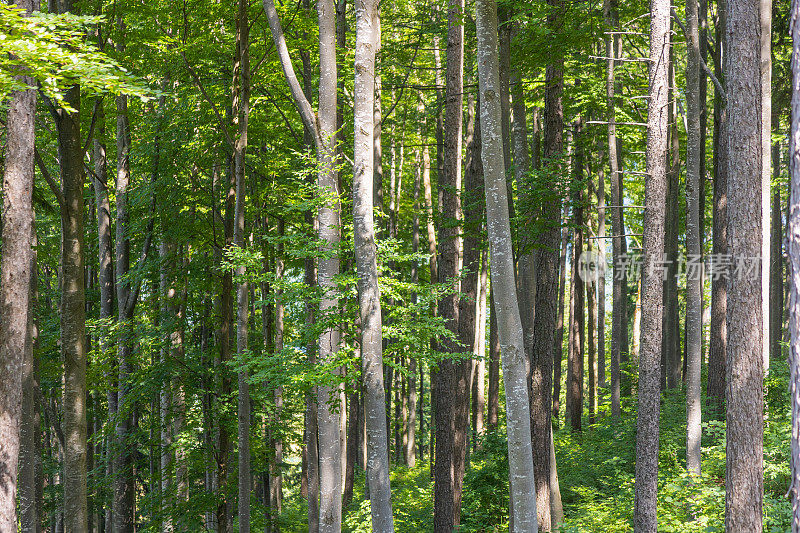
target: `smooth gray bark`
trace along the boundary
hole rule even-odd
[[[688,55],[686,71],[687,133],[686,198],[687,207],[686,234],[687,251],[689,260],[701,265],[700,204],[700,188],[702,184],[701,168],[700,65],[699,20],[697,0],[686,0],[687,46]],[[700,270],[694,268],[686,272],[686,369],[687,433],[687,471],[699,476],[701,464],[701,371],[702,349],[702,279]]]
[[[792,509],[791,533],[800,533],[800,0],[792,0],[790,15],[794,57],[791,64],[792,78],[791,116],[789,138],[790,195],[788,205],[787,229],[788,265],[790,287],[788,311],[788,327],[790,336],[789,363],[790,372],[789,389],[791,400],[792,426],[790,462],[791,476],[788,494]]]
[[[536,500],[530,431],[530,411],[528,399],[528,366],[525,358],[521,319],[517,302],[509,216],[502,143],[497,22],[497,7],[494,0],[478,0],[475,7],[476,17],[481,128],[483,146],[482,155],[484,170],[488,236],[490,247],[494,298],[503,365],[506,396],[509,466],[512,505],[514,510],[513,529],[515,533],[538,531],[536,508]]]
[[[320,77],[319,94],[318,125],[321,144],[318,154],[319,169],[317,179],[318,194],[327,200],[318,209],[318,236],[323,245],[323,254],[319,257],[317,282],[323,294],[320,304],[320,314],[323,319],[327,314],[336,312],[338,308],[335,277],[339,274],[339,210],[338,183],[335,170],[335,143],[337,96],[336,92],[337,76],[335,37],[335,7],[332,0],[317,1],[319,27]],[[320,477],[320,533],[335,533],[341,530],[342,465],[343,453],[340,437],[340,412],[345,412],[340,397],[341,385],[318,387],[318,410]],[[322,364],[329,364],[336,356],[340,342],[340,331],[333,327],[323,332],[319,339],[319,357]]]
[[[761,180],[761,282],[762,330],[762,358],[765,374],[770,368],[770,284],[771,224],[770,220],[771,198],[771,163],[770,153],[771,149],[772,117],[772,10],[773,0],[759,0],[760,49],[760,82],[762,89],[760,97],[760,121],[761,151],[762,155],[760,172]]]
[[[373,116],[375,81],[375,58],[378,17],[376,0],[356,0],[356,19],[355,73],[354,94],[354,160],[353,205],[354,235],[362,336],[362,369],[367,439],[367,480],[369,489],[373,532],[388,533],[394,532],[389,475],[388,442],[383,375],[380,290],[378,284],[375,232],[373,213]]]

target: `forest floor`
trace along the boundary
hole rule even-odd
[[[557,462],[565,519],[560,529],[561,533],[632,533],[636,415],[634,398],[625,398],[623,404],[623,416],[619,424],[612,425],[610,413],[603,405],[596,424],[586,425],[583,433],[575,434],[564,428],[555,431]],[[699,481],[688,477],[685,468],[685,396],[681,390],[672,390],[662,395],[659,470],[659,532],[702,533],[724,532],[725,486],[725,420],[715,420],[709,410],[703,412],[702,475]],[[508,468],[504,425],[496,431],[483,434],[478,449],[471,452],[464,484],[460,532],[489,533],[508,531]],[[784,365],[773,368],[765,384],[766,420],[764,439],[764,532],[790,532],[791,507],[786,494],[790,476],[789,457],[791,419],[787,386],[788,369]],[[433,485],[427,456],[413,468],[397,465],[392,468],[392,499],[397,533],[425,533],[433,530]],[[370,533],[369,502],[364,497],[364,476],[362,472],[357,479],[352,503],[345,509],[343,531],[350,533]],[[282,519],[284,531],[306,532],[306,503],[301,498],[290,498],[294,504],[285,509]]]

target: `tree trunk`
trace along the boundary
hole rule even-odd
[[[760,81],[762,89],[760,95],[760,118],[761,158],[760,172],[761,212],[761,269],[762,347],[763,371],[767,372],[770,365],[770,274],[771,234],[770,225],[771,157],[770,159],[772,124],[772,53],[771,49],[772,39],[772,0],[759,0],[760,49]]]
[[[37,464],[40,460],[41,448],[38,436],[40,429],[39,413],[37,407],[39,390],[37,373],[38,369],[34,354],[38,336],[38,325],[35,312],[37,304],[37,253],[35,249],[37,243],[35,225],[31,220],[31,244],[34,248],[30,257],[30,281],[27,320],[28,335],[25,345],[22,374],[22,406],[20,431],[18,489],[21,533],[39,533],[41,516],[37,496]],[[24,184],[26,179],[33,179],[26,177],[20,180]]]
[[[729,275],[727,318],[728,344],[726,400],[727,409],[726,472],[726,531],[743,531],[761,533],[763,525],[763,388],[764,366],[762,343],[762,280],[756,264],[753,272]],[[761,108],[753,103],[761,101],[761,75],[759,54],[753,43],[760,42],[759,19],[759,0],[726,3],[727,27],[726,65],[728,104],[727,140],[729,149],[727,190],[728,252],[735,265],[759,256],[762,251],[761,217],[754,215],[762,212],[762,151]]]
[[[770,256],[770,310],[769,314],[770,328],[769,338],[770,352],[771,361],[781,361],[781,338],[783,318],[784,301],[782,284],[784,279],[783,270],[782,244],[783,236],[780,187],[775,187],[772,197]],[[773,172],[773,178],[777,181],[780,176],[780,142],[775,142],[772,148]]]
[[[533,462],[530,435],[530,410],[528,400],[528,370],[524,354],[524,345],[521,320],[517,303],[506,184],[504,179],[505,167],[503,162],[499,92],[499,66],[497,32],[497,9],[494,0],[478,0],[476,4],[476,24],[482,139],[482,158],[484,170],[488,236],[490,245],[492,277],[494,281],[494,296],[504,373],[506,396],[509,465],[511,485],[511,501],[514,508],[514,532],[538,532]]]
[[[20,78],[30,89],[12,92],[7,113],[5,167],[3,178],[2,240],[3,248],[0,263],[0,386],[0,484],[3,494],[0,498],[0,531],[18,531],[16,506],[18,463],[28,431],[21,431],[23,386],[27,384],[32,367],[26,356],[31,350],[31,340],[28,325],[33,261],[34,215],[33,207],[36,92],[34,79]],[[77,370],[77,374],[67,374],[67,394],[76,393],[75,389],[85,388],[85,355],[83,351],[83,308],[78,316],[68,318],[63,312],[65,330],[74,336],[63,338],[62,346],[66,355],[73,355],[67,362],[69,370]],[[73,468],[81,466],[80,457],[72,457],[67,469],[73,476],[70,486],[84,491],[76,493],[76,511],[80,512],[80,494],[83,494],[83,511],[85,520],[85,442],[83,452],[83,473]],[[81,415],[80,405],[69,403],[65,414],[79,425],[70,427],[69,436],[72,451],[80,452],[80,437],[85,437],[85,420],[81,436],[79,421],[74,415]],[[28,519],[31,505],[35,511],[35,502],[31,501],[26,479],[29,457],[23,457],[23,470],[20,483],[25,489],[20,490],[20,509],[23,520]],[[80,237],[74,243],[77,247],[68,258],[76,260],[82,268],[82,236],[65,232],[64,237]],[[82,303],[83,291],[76,295],[77,280],[72,275],[64,286],[64,295],[70,294]],[[30,15],[36,6],[32,0],[18,0],[16,5]],[[70,203],[61,207],[66,220],[67,209],[74,208],[74,189],[70,186]],[[71,177],[82,183],[82,167],[78,167],[76,176],[65,176],[65,186]],[[63,263],[65,274],[75,275],[75,265]],[[77,301],[68,310],[77,311]],[[74,400],[75,396],[69,394],[68,399]]]
[[[582,430],[584,362],[584,311],[585,285],[581,270],[581,260],[584,246],[583,237],[584,217],[582,185],[583,155],[581,146],[582,130],[582,122],[580,118],[575,124],[574,143],[574,154],[572,167],[573,179],[572,205],[573,213],[574,239],[570,287],[574,300],[570,315],[570,337],[572,345],[568,352],[566,398],[566,416],[572,430],[578,432]]]
[[[677,270],[678,252],[679,224],[678,201],[680,170],[679,136],[678,129],[678,115],[676,82],[674,48],[670,46],[669,59],[669,75],[668,106],[669,110],[668,127],[669,162],[667,174],[667,190],[664,247],[665,270],[662,313],[661,390],[676,388],[680,385],[680,362],[679,339]],[[670,32],[672,32],[672,21],[670,17]]]
[[[335,12],[333,0],[324,0],[317,3],[319,24],[320,78],[318,119],[320,144],[318,150],[319,170],[317,180],[317,187],[321,194],[333,199],[318,209],[318,238],[322,242],[325,255],[318,259],[318,284],[323,293],[320,305],[320,318],[325,321],[328,314],[337,312],[338,306],[335,277],[339,274],[339,258],[336,252],[339,241],[339,226],[338,185],[335,168],[335,142],[337,98],[336,91],[337,76],[335,46]],[[318,386],[318,415],[320,462],[320,533],[335,533],[341,530],[342,464],[342,452],[340,436],[340,408],[335,407],[336,402],[341,405],[342,386]],[[319,352],[320,362],[328,364],[335,359],[340,343],[340,333],[336,327],[332,327],[321,333],[319,340]]]
[[[461,345],[459,334],[459,269],[460,243],[458,222],[460,209],[461,151],[462,130],[464,25],[462,20],[464,5],[463,0],[451,0],[449,4],[444,129],[443,174],[439,176],[439,193],[442,221],[438,234],[438,281],[453,286],[454,290],[444,296],[438,303],[438,311],[446,326],[459,341],[439,340],[440,350],[454,355],[472,348]],[[462,426],[461,414],[469,396],[469,390],[463,388],[468,378],[468,361],[454,361],[447,359],[440,363],[434,377],[436,433],[434,475],[434,532],[449,533],[460,523],[461,486],[464,464],[466,427]]]
[[[473,419],[473,429],[476,442],[478,437],[484,433],[485,423],[485,414],[486,346],[486,330],[488,283],[488,252],[484,246],[481,263],[480,282],[477,305],[478,309],[477,314],[478,318],[476,326],[476,339],[473,353],[476,357],[475,366],[475,376],[473,380],[472,397]]]
[[[362,333],[362,370],[365,392],[365,411],[368,444],[367,459],[368,482],[373,530],[388,533],[394,532],[389,477],[388,444],[383,376],[380,292],[378,285],[375,232],[373,217],[373,122],[376,32],[378,22],[376,0],[356,0],[356,26],[354,108],[355,133],[353,199],[354,234]]]
[[[481,147],[480,118],[477,113],[475,98],[470,97],[467,139],[468,153],[464,178],[463,205],[463,266],[461,270],[461,294],[459,302],[459,342],[461,352],[475,353],[477,316],[479,295],[482,239],[481,234],[482,225],[485,215],[485,203],[483,191],[483,170],[480,153]],[[470,417],[470,397],[474,378],[472,360],[463,360],[459,363],[460,371],[456,385],[460,396],[460,403],[455,405],[454,420],[459,438],[456,449],[458,471],[455,480],[456,497],[453,502],[456,513],[456,525],[460,522],[461,492],[463,481]]]
[[[567,227],[561,228],[561,241],[559,261],[558,312],[557,312],[556,330],[554,338],[554,349],[553,374],[552,419],[558,420],[560,408],[560,393],[561,369],[563,358],[564,324],[565,311],[566,269],[568,257],[568,249],[569,237],[572,231]],[[566,205],[563,210],[565,219],[568,212]]]
[[[615,95],[616,89],[615,68],[618,62],[614,58],[619,57],[622,35],[610,33],[606,39],[606,53],[609,58],[607,67],[606,88],[606,99],[608,127],[608,148],[612,203],[615,207],[611,212],[613,270],[612,275],[612,328],[610,369],[611,373],[611,389],[612,421],[618,422],[621,415],[620,399],[621,393],[621,376],[620,367],[623,352],[628,352],[625,341],[627,325],[626,317],[627,293],[627,274],[623,261],[625,250],[625,235],[623,210],[622,171],[619,154],[619,144],[616,133],[615,110]],[[617,2],[608,0],[603,6],[605,20],[610,27],[615,28],[619,26]]]
[[[490,430],[496,430],[499,422],[499,381],[500,359],[500,347],[497,326],[497,317],[494,303],[493,288],[490,282],[490,292],[489,296],[490,308],[489,372],[488,381],[487,418],[487,428]]]
[[[707,394],[718,416],[723,414],[726,383],[727,363],[727,326],[726,322],[727,306],[727,282],[722,271],[712,263],[710,267],[711,293],[710,345],[708,369]],[[726,103],[719,91],[715,91],[714,108],[714,140],[713,157],[714,161],[713,192],[713,226],[712,257],[726,257],[728,253],[727,242],[727,187],[728,165],[727,116]],[[724,53],[727,53],[727,19],[725,6],[726,0],[721,0],[718,11],[719,19],[716,26],[717,48],[714,60],[716,76],[725,87]]]
[[[64,486],[65,504],[64,513],[67,531],[84,531],[88,526],[86,462],[87,458],[86,378],[85,293],[84,260],[83,152],[80,131],[80,88],[74,85],[65,94],[65,103],[73,108],[76,112],[69,112],[62,108],[57,111],[58,142],[64,204],[61,210],[62,240],[61,263],[62,267],[61,334],[61,348],[65,371],[63,428],[64,438]],[[71,10],[71,2],[65,2],[62,6],[65,12]]]
[[[701,463],[701,372],[702,350],[702,247],[700,231],[700,191],[703,181],[701,174],[701,130],[699,17],[697,0],[686,0],[687,42],[688,59],[686,69],[687,135],[686,190],[687,215],[686,224],[686,243],[689,262],[686,273],[686,369],[687,433],[687,470],[692,474],[699,475]]]
[[[588,404],[589,410],[588,421],[591,426],[596,422],[597,402],[597,337],[596,333],[597,317],[597,288],[595,280],[586,283],[586,291],[588,316],[587,325],[588,374],[587,378],[588,394]],[[591,246],[588,250],[594,252],[594,248]]]
[[[95,196],[95,205],[98,235],[98,281],[100,297],[99,302],[99,317],[103,324],[100,335],[99,347],[104,359],[112,359],[110,333],[112,323],[115,318],[113,314],[114,286],[113,243],[111,231],[111,218],[108,191],[105,118],[102,105],[98,105],[96,131],[93,141],[94,174],[92,180]],[[117,377],[112,367],[105,375],[108,385],[107,400],[109,421],[117,415]],[[112,506],[105,506],[106,529],[111,530]],[[110,478],[113,471],[113,461],[106,460],[107,474]]]
[[[248,18],[248,5],[245,0],[239,0],[236,24],[236,54],[234,62],[234,77],[232,106],[238,131],[233,147],[235,191],[235,204],[233,245],[241,250],[245,250],[245,218],[246,178],[245,158],[248,141],[248,132],[250,105],[249,23]],[[238,372],[237,432],[238,464],[238,524],[240,533],[249,533],[250,529],[251,458],[250,449],[250,399],[248,361],[248,337],[249,283],[245,280],[246,268],[244,264],[236,266],[236,275],[239,280],[237,290],[237,330],[236,335],[238,356],[243,359]]]
[[[663,281],[656,268],[664,249],[664,232],[667,179],[666,158],[667,154],[668,88],[669,83],[667,63],[670,52],[669,30],[670,4],[664,0],[653,0],[651,7],[648,120],[645,187],[645,206],[643,234],[643,282],[642,299],[641,350],[639,360],[639,374],[635,480],[634,526],[636,533],[657,533],[657,482],[659,435],[660,390],[659,383],[659,354],[662,342],[662,315]]]
[[[789,364],[790,373],[789,390],[791,399],[792,427],[797,428],[800,424],[800,61],[795,60],[800,56],[800,0],[793,0],[791,4],[791,34],[793,43],[792,82],[791,113],[789,139],[789,152],[790,194],[788,202],[787,233],[787,253],[789,260],[788,270],[790,284],[788,316],[788,327],[790,335]],[[790,461],[791,474],[790,487],[788,493],[792,508],[792,533],[800,532],[800,433],[792,430]]]
[[[272,437],[271,445],[274,451],[274,459],[270,467],[269,491],[270,495],[269,504],[271,516],[280,516],[282,511],[283,495],[283,482],[282,469],[284,445],[282,436]],[[274,340],[274,350],[276,354],[282,353],[284,348],[284,327],[285,307],[283,299],[283,289],[276,286],[275,295]],[[284,246],[281,242],[277,244],[275,258],[275,279],[278,286],[284,281]],[[283,388],[279,386],[274,389],[273,396],[275,404],[277,421],[281,420],[283,405]],[[280,237],[285,237],[284,219],[277,219],[277,232]],[[272,533],[280,533],[280,529],[276,520],[272,521],[271,528]]]

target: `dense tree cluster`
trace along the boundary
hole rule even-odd
[[[308,531],[312,533],[452,531],[800,531],[800,34],[800,0],[699,0],[634,2],[353,0],[132,2],[125,0],[20,0],[0,6],[0,161],[3,169],[0,274],[0,533]]]

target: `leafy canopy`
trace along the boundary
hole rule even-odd
[[[60,106],[64,106],[63,93],[70,86],[80,83],[84,92],[89,95],[105,93],[126,94],[148,100],[157,96],[156,92],[137,80],[123,67],[84,39],[89,26],[102,22],[103,18],[96,16],[81,16],[70,14],[33,13],[29,16],[24,16],[24,10],[0,3],[0,102],[5,102],[12,91],[25,89],[30,86],[23,76],[33,79],[40,87],[43,93],[52,99]]]

